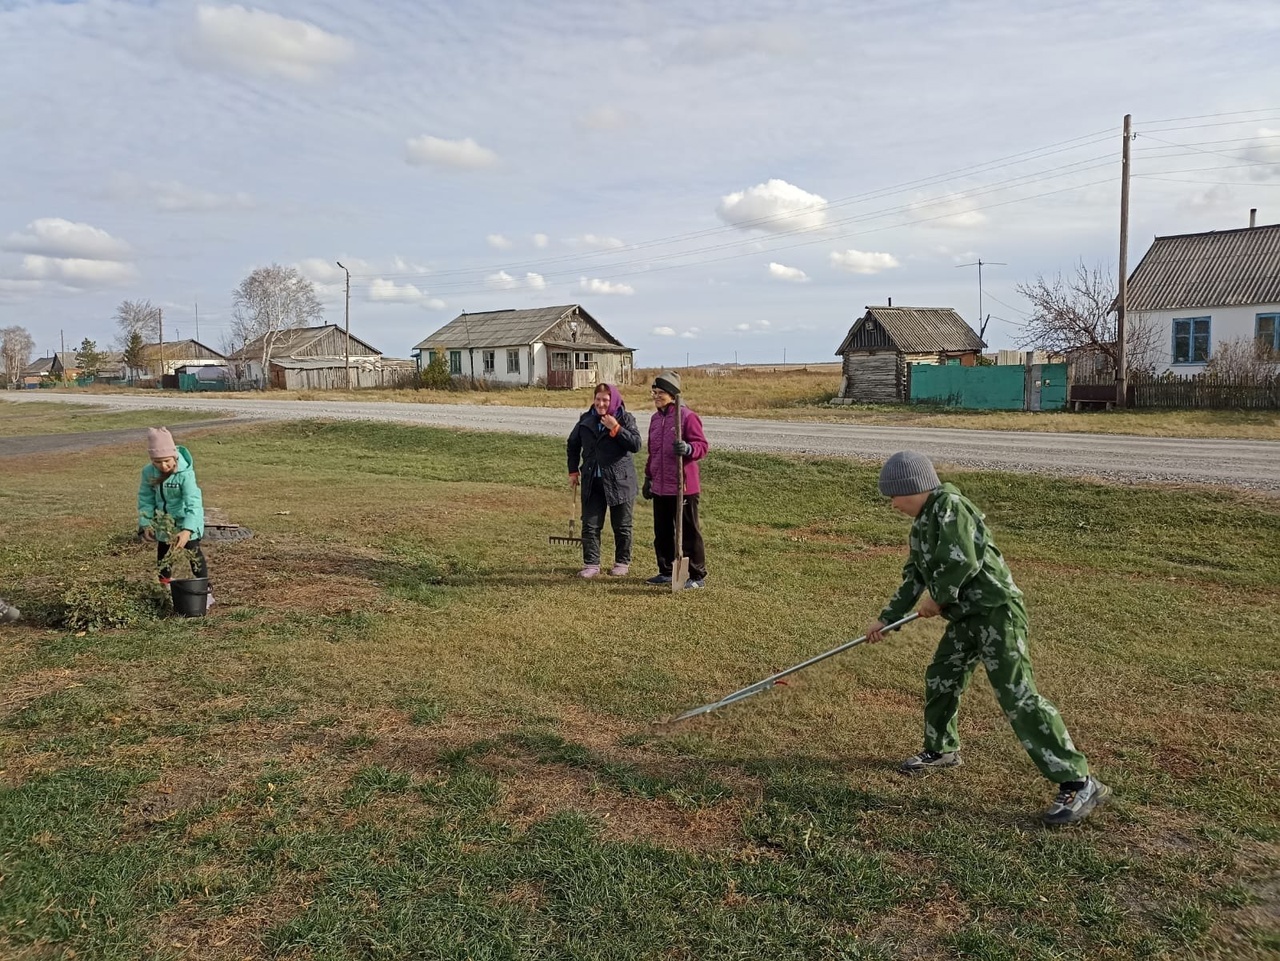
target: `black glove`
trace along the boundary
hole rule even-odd
[[[653,496],[651,478],[646,477],[643,483],[642,490],[642,495],[645,500],[652,500]]]
[[[683,457],[687,457],[691,455],[693,450],[690,444],[685,441],[677,438],[673,443],[673,452],[677,455]]]

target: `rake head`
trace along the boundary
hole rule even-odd
[[[576,545],[580,546],[582,543],[582,538],[578,537],[558,536],[549,536],[548,540],[550,544],[559,545]]]

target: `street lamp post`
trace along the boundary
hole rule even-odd
[[[346,289],[344,319],[345,323],[344,356],[345,385],[347,390],[351,390],[351,380],[349,350],[350,339],[349,328],[350,288],[350,274],[348,269],[338,261],[334,262],[346,273]]]

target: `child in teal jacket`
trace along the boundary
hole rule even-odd
[[[169,431],[164,427],[148,429],[148,449],[150,462],[142,471],[138,498],[139,533],[145,540],[157,542],[157,561],[162,562],[172,548],[180,550],[184,548],[194,551],[192,576],[208,577],[207,563],[200,544],[204,531],[204,514],[202,494],[197,482],[191,455],[185,447],[176,446]],[[171,568],[160,567],[160,581],[167,584],[170,580]]]
[[[896,510],[914,518],[909,537],[910,552],[901,586],[866,633],[869,642],[881,641],[883,627],[906,616],[925,592],[917,612],[922,619],[941,615],[948,623],[926,675],[924,751],[904,761],[898,770],[908,775],[961,765],[957,722],[960,700],[978,663],[983,665],[1001,707],[1024,749],[1043,775],[1058,786],[1057,797],[1041,817],[1048,826],[1079,822],[1110,795],[1110,789],[1090,774],[1087,758],[1075,746],[1056,708],[1036,689],[1027,643],[1027,617],[1022,596],[978,509],[951,484],[941,484],[928,457],[912,451],[895,453],[882,468],[878,487]]]

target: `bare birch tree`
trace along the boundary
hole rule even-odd
[[[294,268],[274,264],[253,270],[233,292],[232,333],[237,341],[255,349],[261,364],[263,389],[268,386],[270,358],[283,331],[312,324],[322,319],[323,307],[316,296],[313,284]]]
[[[34,349],[34,341],[27,329],[18,325],[0,329],[0,354],[8,382],[17,383],[21,378],[22,372],[30,362],[31,354]]]
[[[153,306],[149,300],[125,300],[116,308],[115,319],[118,330],[116,341],[120,351],[125,350],[133,334],[138,333],[146,344],[153,344],[159,341],[161,316],[159,308]]]
[[[1106,358],[1108,367],[1114,372],[1118,365],[1117,321],[1115,305],[1117,291],[1114,276],[1102,267],[1088,268],[1081,260],[1069,278],[1059,274],[1051,280],[1040,274],[1034,282],[1017,285],[1016,289],[1032,305],[1032,312],[1017,342],[1020,347],[1034,347],[1057,353],[1086,349]],[[1130,372],[1147,372],[1155,369],[1155,353],[1158,331],[1146,315],[1134,313],[1127,316],[1126,333],[1126,365]]]

